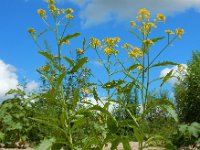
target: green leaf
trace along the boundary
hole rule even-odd
[[[53,64],[56,69],[60,70],[60,68],[55,61],[53,55],[48,52],[40,51],[38,53],[43,56]]]
[[[159,62],[151,66],[150,67],[150,68],[162,66],[166,66],[175,65],[179,65],[177,63],[169,61],[165,61],[163,62]]]
[[[51,148],[55,142],[56,141],[55,138],[51,138],[49,139],[44,139],[36,148],[36,150],[51,150]]]
[[[123,138],[122,140],[123,146],[124,149],[127,150],[131,150],[130,143],[129,145],[129,140],[127,138]]]
[[[122,138],[118,137],[110,144],[112,144],[111,149],[112,150],[116,150],[118,145],[120,144],[121,140],[121,139]]]
[[[73,106],[74,111],[75,110],[77,106],[77,104],[79,100],[79,91],[77,90],[74,91],[74,96],[72,104]]]
[[[114,88],[124,83],[124,81],[122,80],[114,80],[109,82],[108,82],[101,86],[103,87],[101,88],[110,89]]]
[[[160,37],[154,38],[152,40],[154,43],[159,41],[165,38],[164,36]]]
[[[134,64],[128,68],[127,71],[131,71],[135,69],[139,66],[142,66],[139,64]]]
[[[163,105],[162,108],[164,108],[171,116],[177,123],[178,121],[178,116],[174,108],[169,105]]]
[[[59,90],[59,86],[61,85],[63,80],[66,76],[68,73],[68,71],[66,71],[62,73],[58,76],[58,79],[56,83],[56,90]]]
[[[64,37],[61,41],[62,44],[64,41],[67,41],[73,38],[80,36],[80,33],[78,31],[77,33],[71,34]]]
[[[82,47],[84,51],[85,49],[86,40],[85,36],[82,44]]]
[[[70,66],[74,66],[74,64],[73,60],[72,60],[69,58],[65,56],[63,58],[66,62],[70,64]]]
[[[160,86],[161,87],[172,77],[173,71],[172,69],[169,73],[166,73],[168,74],[164,77],[162,82]]]
[[[68,72],[72,74],[78,71],[88,60],[88,58],[86,57],[83,58],[82,57],[72,69],[72,70]]]

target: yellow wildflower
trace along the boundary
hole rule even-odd
[[[139,56],[139,57],[143,57],[143,53],[139,50],[141,49],[137,47],[134,47],[134,49],[128,52],[128,54],[130,57],[134,57],[135,58]]]
[[[38,9],[37,12],[40,16],[42,18],[46,18],[46,11],[43,9]]]
[[[47,2],[51,4],[55,4],[55,1],[53,0],[47,0]]]
[[[139,70],[143,69],[143,67],[144,66],[140,65],[137,67]]]
[[[170,35],[170,34],[174,34],[175,33],[171,30],[165,30],[166,33]]]
[[[186,67],[184,65],[180,64],[176,67],[178,67],[178,71],[182,71],[186,69]]]
[[[120,42],[120,38],[118,37],[116,37],[115,40],[116,42]]]
[[[66,17],[68,20],[72,20],[74,18],[73,15],[69,14],[67,14]]]
[[[43,71],[48,72],[49,68],[48,66],[43,66],[39,68],[41,69],[39,70]]]
[[[126,48],[126,50],[129,46],[128,42],[127,44],[126,42],[122,47],[122,48]]]
[[[151,28],[156,28],[157,27],[154,23],[150,22],[148,22],[147,25]]]
[[[90,38],[90,43],[89,43],[91,47],[93,47],[95,50],[98,46],[99,48],[101,44],[100,40],[99,40],[95,38]]]
[[[143,8],[144,9],[140,9],[138,12],[139,16],[136,18],[141,19],[149,19],[150,17],[150,13],[147,9]]]
[[[83,54],[84,52],[85,51],[79,48],[75,49],[78,51],[76,52]]]
[[[157,14],[157,20],[160,21],[165,21],[166,20],[166,16],[162,14]]]
[[[105,55],[109,56],[110,55],[113,53],[113,49],[109,47],[106,47],[104,50]]]
[[[53,12],[57,10],[56,6],[54,5],[49,5],[48,7],[50,12]]]
[[[136,27],[136,23],[133,21],[130,22],[132,28],[135,28]]]
[[[36,30],[33,28],[28,28],[28,32],[31,34],[36,34]]]
[[[151,40],[149,38],[148,40],[144,40],[143,42],[146,46],[150,47],[149,46],[155,43]]]
[[[184,30],[180,28],[177,28],[176,31],[176,35],[178,35],[178,38],[181,39],[181,37],[184,33]]]
[[[91,90],[87,88],[81,88],[81,89],[84,93],[89,94],[91,93]]]
[[[67,8],[66,11],[68,13],[73,13],[75,11],[71,8]]]

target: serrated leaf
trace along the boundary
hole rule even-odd
[[[82,57],[72,69],[72,70],[68,72],[72,74],[78,71],[88,60],[88,58],[86,57],[83,58]]]
[[[164,36],[162,37],[153,38],[152,40],[154,43],[159,41],[165,38]]]
[[[69,58],[65,56],[63,58],[66,62],[70,64],[70,66],[72,66],[73,68],[74,64],[74,61]]]
[[[56,141],[55,138],[51,138],[49,139],[44,139],[36,148],[36,150],[50,150],[53,145],[55,142]]]
[[[101,88],[110,89],[114,88],[124,83],[124,81],[122,80],[114,80],[109,82],[108,82],[101,86],[103,87]]]
[[[159,62],[151,66],[150,67],[150,68],[162,66],[167,66],[174,65],[178,65],[178,63],[173,62],[169,61],[165,61],[163,62]]]
[[[170,72],[169,71],[165,77],[164,77],[162,82],[160,86],[161,87],[172,77],[173,71],[172,69]]]
[[[71,39],[79,36],[80,34],[78,31],[77,33],[71,34],[64,37],[61,41],[62,44],[64,41],[67,41]]]

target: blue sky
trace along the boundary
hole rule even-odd
[[[58,0],[58,8],[66,8],[70,7],[76,10],[74,14],[75,18],[72,22],[73,25],[68,33],[79,32],[83,34],[71,43],[71,49],[81,46],[81,42],[84,36],[88,41],[90,37],[96,37],[100,39],[107,37],[119,36],[122,40],[120,46],[126,42],[129,42],[133,44],[138,42],[133,36],[126,31],[131,29],[129,25],[129,21],[135,19],[136,13],[139,8],[148,8],[154,15],[159,12],[167,14],[167,20],[165,24],[160,24],[154,35],[164,34],[164,29],[174,29],[178,27],[184,28],[185,32],[182,40],[175,41],[173,45],[159,58],[162,60],[169,60],[185,64],[191,57],[193,50],[200,50],[199,38],[200,32],[200,0],[162,0],[164,1],[156,0],[84,0]],[[36,11],[39,8],[47,8],[46,3],[42,0],[1,0],[0,19],[1,19],[0,30],[0,64],[2,64],[0,71],[0,83],[0,98],[4,90],[1,90],[9,88],[6,81],[13,81],[14,84],[21,83],[23,78],[26,77],[30,83],[38,82],[39,76],[35,70],[44,63],[44,59],[37,52],[38,50],[27,31],[28,27],[33,27],[37,30],[40,31],[46,27],[41,20]],[[95,74],[101,74],[102,67],[95,64],[89,63],[89,65],[93,70]],[[94,62],[93,55],[89,52],[86,53],[91,57],[91,62]],[[163,68],[160,71],[154,72],[155,76],[159,76],[160,72]],[[30,85],[31,86],[36,87],[35,83]],[[49,41],[52,42],[54,41],[48,37]],[[123,51],[120,55],[124,55]],[[157,48],[161,48],[158,45]],[[15,87],[14,85],[9,87]],[[53,43],[51,43],[53,48]]]

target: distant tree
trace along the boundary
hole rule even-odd
[[[177,107],[177,110],[179,117],[181,123],[185,123],[200,122],[200,78],[200,52],[195,51],[192,56],[192,60],[188,62],[187,74],[184,79],[176,84],[175,83],[174,89]]]

